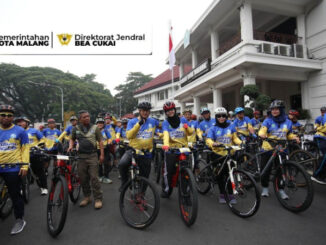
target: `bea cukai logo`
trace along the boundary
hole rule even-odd
[[[67,34],[58,34],[57,36],[61,45],[68,45],[71,40],[72,36],[73,35]]]

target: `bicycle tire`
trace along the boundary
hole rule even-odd
[[[149,226],[154,222],[158,215],[160,207],[160,198],[157,190],[153,183],[146,178],[139,176],[134,180],[130,180],[124,185],[123,189],[120,194],[119,205],[121,215],[124,221],[131,227],[138,229],[144,229]],[[136,205],[134,206],[140,211],[147,211],[146,208],[152,208],[153,210],[150,216],[147,220],[143,221],[136,221],[132,220],[132,218],[128,216],[126,209],[125,200]],[[141,188],[146,188],[145,194],[150,189],[154,199],[154,206],[153,208],[147,203],[145,207],[144,205],[146,199],[139,190]],[[130,200],[126,199],[129,194],[131,194]]]
[[[229,190],[232,190],[232,185],[229,176],[226,182],[225,189],[225,199],[228,206],[234,214],[242,218],[247,218],[252,216],[257,213],[260,206],[261,200],[260,193],[255,180],[250,174],[242,170],[236,169],[233,172],[234,184],[238,194],[234,195],[235,194],[228,194]],[[251,189],[251,195],[255,200],[251,203],[247,205],[248,207],[246,211],[240,211],[240,206],[245,206],[239,202],[250,195],[249,191],[247,191]],[[231,201],[236,201],[234,203]],[[240,174],[242,175],[241,178]],[[240,177],[241,179],[239,182]]]
[[[28,204],[28,203],[30,199],[30,185],[29,178],[26,176],[25,175],[22,179],[22,195],[25,203]]]
[[[305,169],[308,174],[312,176],[315,171],[316,171],[317,165],[317,160],[310,152],[303,150],[295,150],[297,151],[293,151],[289,156],[289,159],[299,164]],[[312,159],[311,161],[308,159]]]
[[[203,195],[207,194],[211,188],[211,181],[210,181],[213,174],[211,170],[211,166],[209,164],[209,166],[207,165],[205,160],[201,159],[200,161],[199,159],[198,165],[200,168],[201,163],[205,162],[206,166],[201,169],[199,173],[196,177],[195,179],[196,183],[196,187],[198,192]],[[206,184],[207,185],[202,185],[202,184]]]
[[[196,183],[192,172],[191,169],[184,167],[180,169],[179,178],[178,192],[179,206],[181,218],[186,225],[186,226],[190,227],[191,226],[195,223],[198,213],[198,198],[196,186]],[[185,207],[190,207],[191,205],[191,210],[190,212],[185,209]]]
[[[73,204],[76,204],[77,200],[78,201],[80,194],[81,185],[80,184],[80,179],[78,175],[77,163],[73,163],[75,164],[72,164],[71,173],[71,190],[69,193],[70,199]]]
[[[3,197],[0,204],[0,217],[3,219],[9,216],[11,213],[13,209],[13,203],[11,198],[10,197],[8,192],[6,192]]]
[[[290,181],[288,181],[285,184],[283,179],[282,181],[282,171],[280,167],[277,168],[276,173],[274,177],[273,184],[274,190],[278,200],[282,206],[286,209],[295,213],[302,212],[308,209],[312,203],[314,194],[313,185],[310,177],[303,168],[303,167],[296,163],[291,161],[287,161],[283,164],[282,168],[286,171],[287,175],[292,174],[296,174],[295,176],[291,176]],[[292,194],[296,187],[308,188],[304,197],[303,201],[298,204],[296,203],[292,205],[290,204],[290,200],[292,204],[293,196]],[[288,199],[282,199],[279,192],[282,188],[289,197]],[[299,185],[296,185],[296,178],[298,175],[298,173],[301,173],[302,179],[299,183]],[[305,184],[301,183],[305,180]],[[285,187],[287,187],[286,192]]]
[[[55,237],[59,235],[63,229],[66,220],[68,208],[68,187],[66,181],[66,179],[62,176],[56,176],[52,181],[51,190],[49,194],[48,202],[47,207],[47,226],[49,234],[53,237]],[[54,222],[52,206],[58,206],[59,203],[60,206],[62,203],[62,212],[59,217],[59,221],[58,222]],[[58,203],[57,205],[54,200],[53,201],[55,194],[56,186],[60,184],[61,183],[60,191]],[[58,225],[54,227],[54,223],[58,223]]]

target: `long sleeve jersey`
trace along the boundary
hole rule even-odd
[[[45,148],[48,152],[49,151],[57,150],[57,146],[55,146],[55,141],[61,134],[61,132],[57,129],[53,129],[47,128],[42,131],[42,132],[45,138]]]

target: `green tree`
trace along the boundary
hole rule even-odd
[[[271,98],[268,96],[260,92],[258,87],[255,85],[247,85],[243,87],[242,87],[240,91],[241,96],[245,96],[245,95],[249,97],[249,101],[245,101],[245,105],[249,105],[252,108],[254,108],[261,111],[268,109],[269,106],[271,102]]]
[[[115,104],[114,104],[112,109],[118,116],[119,112],[119,104],[120,102],[118,98],[122,97],[121,98],[121,114],[132,113],[137,107],[137,99],[134,98],[134,92],[139,88],[145,84],[153,79],[151,74],[147,75],[142,74],[144,73],[138,72],[130,72],[127,77],[125,83],[121,84],[114,88],[119,92],[114,96],[115,100]]]

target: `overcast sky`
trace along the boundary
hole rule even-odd
[[[169,67],[164,63],[168,55],[168,24],[171,19],[173,28],[174,47],[183,39],[186,29],[190,29],[213,0],[122,0],[118,1],[108,0],[57,0],[53,1],[37,0],[0,0],[0,32],[6,30],[13,30],[18,31],[31,30],[35,32],[57,30],[92,30],[93,26],[97,30],[108,31],[113,25],[115,29],[125,29],[129,23],[143,25],[151,23],[153,30],[153,56],[147,56],[0,56],[0,62],[13,63],[22,66],[50,66],[82,76],[88,73],[93,73],[97,75],[97,81],[102,83],[115,94],[114,87],[123,82],[129,72],[140,71],[146,74],[151,74],[155,77]]]

